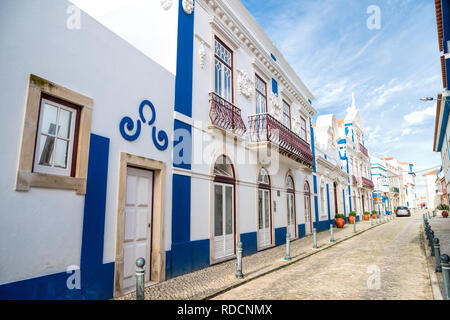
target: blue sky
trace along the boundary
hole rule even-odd
[[[355,93],[356,100],[366,131],[366,145],[375,157],[393,156],[401,161],[414,163],[416,172],[441,164],[440,155],[432,152],[436,103],[432,102],[425,103],[418,100],[424,96],[436,97],[442,90],[442,82],[434,5],[434,1],[412,0],[264,0],[241,0],[316,97],[313,103],[319,114],[335,113],[338,118],[344,118],[346,108],[351,105],[351,93]],[[372,30],[367,27],[367,7],[377,5],[381,10],[381,28]],[[417,172],[418,195],[424,194],[422,172]]]

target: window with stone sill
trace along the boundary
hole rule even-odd
[[[86,191],[87,175],[93,103],[92,99],[37,76],[30,75],[28,86],[28,94],[25,109],[24,121],[15,190],[24,192],[29,191],[31,187],[74,190],[80,195],[84,195]]]

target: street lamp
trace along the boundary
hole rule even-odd
[[[419,99],[424,102],[435,101],[445,101],[445,99],[436,99],[432,97],[423,97]]]

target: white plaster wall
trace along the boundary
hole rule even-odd
[[[76,195],[74,191],[67,191],[33,188],[27,193],[14,192],[14,187],[29,75],[32,73],[94,99],[92,133],[111,138],[109,164],[105,230],[104,263],[114,260],[115,233],[117,205],[118,160],[120,151],[167,162],[165,236],[166,250],[170,249],[171,229],[171,148],[163,152],[157,151],[151,140],[151,128],[143,126],[141,136],[136,142],[130,143],[123,139],[119,132],[119,122],[125,115],[138,120],[138,106],[143,99],[150,99],[155,106],[157,115],[156,124],[158,130],[164,129],[170,137],[173,126],[172,113],[173,108],[174,76],[120,38],[86,15],[82,14],[82,27],[79,31],[66,29],[66,9],[70,3],[66,1],[48,0],[43,1],[5,0],[0,3],[0,84],[4,89],[0,97],[0,107],[4,116],[0,120],[0,132],[2,148],[0,155],[0,165],[2,169],[0,177],[0,202],[2,206],[0,213],[0,283],[8,282],[63,271],[70,265],[79,265],[84,202],[84,197]]]
[[[166,10],[161,6],[161,0],[69,0],[74,4],[116,34],[147,56],[157,62],[173,74],[176,74],[178,12],[178,0],[174,0],[172,6]]]

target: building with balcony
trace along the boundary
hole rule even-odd
[[[450,151],[449,144],[450,130],[449,126],[450,108],[450,94],[449,90],[450,86],[450,6],[450,0],[435,0],[437,29],[442,75],[442,92],[437,95],[437,103],[433,147],[433,151],[441,153],[442,166],[442,170],[444,177],[446,190],[450,190]]]
[[[394,212],[398,206],[406,206],[405,198],[401,198],[401,191],[403,178],[401,165],[397,160],[392,157],[378,159],[372,156],[371,161],[372,165],[371,172],[372,178],[375,184],[374,194],[375,204],[378,210],[388,213]]]
[[[364,138],[365,130],[358,110],[356,106],[355,97],[353,94],[352,99],[352,105],[346,111],[346,118],[338,120],[339,134],[339,138],[338,143],[341,162],[349,175],[348,199],[350,211],[356,211],[360,219],[365,211],[372,211],[374,207],[373,200],[373,194],[374,186],[370,172],[371,165],[370,164],[369,152],[365,146]]]
[[[173,240],[171,250],[165,255],[170,268],[167,275],[173,277],[208,265],[235,258],[237,242],[242,242],[244,255],[252,253],[285,243],[287,232],[293,240],[312,233],[314,227],[319,228],[318,193],[319,184],[314,173],[316,169],[314,158],[314,136],[310,120],[317,113],[311,103],[315,98],[302,81],[240,1],[220,1],[198,0],[196,4],[193,25],[192,69],[192,108],[175,110],[175,124],[189,129],[192,133],[192,166],[175,166],[173,171],[178,187],[192,194],[183,205],[172,207],[172,220],[185,219],[189,224],[177,226],[182,237]],[[186,256],[186,252],[191,252],[192,256]]]
[[[1,107],[16,110],[1,119],[2,138],[7,148],[0,161],[5,174],[0,176],[0,183],[5,187],[0,198],[5,209],[1,213],[0,242],[7,245],[0,247],[0,299],[105,299],[125,294],[135,287],[135,259],[142,257],[146,260],[146,284],[156,283],[237,257],[235,244],[242,242],[244,255],[284,244],[288,233],[293,240],[328,227],[334,217],[331,204],[345,187],[348,176],[341,172],[334,179],[333,169],[342,167],[334,150],[320,150],[319,162],[315,161],[314,132],[311,119],[317,113],[312,104],[314,96],[239,0],[213,0],[147,1],[144,9],[124,0],[118,9],[111,1],[103,1],[110,14],[99,13],[92,1],[49,0],[42,4],[23,0],[6,0],[1,3],[0,35],[2,39],[1,84],[8,94],[0,96]],[[132,21],[121,19],[121,10],[133,17]],[[342,197],[339,210],[346,210],[346,199]],[[66,286],[71,275],[75,278],[73,286]],[[63,12],[68,12],[67,21],[60,18]],[[76,281],[78,273],[82,275],[80,286]]]
[[[319,226],[328,227],[331,222],[332,224],[336,213],[341,213],[347,216],[350,211],[350,206],[348,189],[349,185],[349,175],[340,158],[338,142],[339,138],[339,127],[335,116],[331,114],[328,115],[318,116],[314,127],[315,137],[315,144],[317,171],[317,176],[319,188]]]

